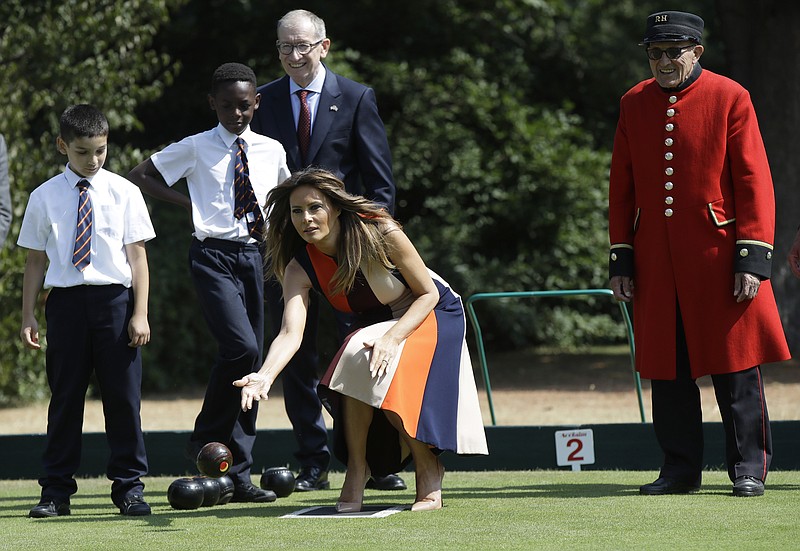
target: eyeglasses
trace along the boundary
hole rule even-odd
[[[276,46],[280,54],[285,55],[291,55],[294,49],[297,51],[299,55],[307,55],[314,48],[323,42],[324,38],[314,43],[304,43],[292,44],[290,43],[276,42]]]
[[[672,47],[664,49],[656,47],[646,49],[647,56],[651,60],[657,61],[661,59],[664,52],[670,60],[676,60],[686,51],[694,49],[697,45],[693,44],[688,46],[678,47]]]

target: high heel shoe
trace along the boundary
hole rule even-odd
[[[413,512],[424,511],[437,510],[442,508],[442,501],[441,490],[429,493],[426,497],[419,500],[412,505],[411,510]]]
[[[364,479],[360,485],[361,489],[360,501],[337,501],[335,505],[335,509],[337,513],[351,513],[360,512],[362,508],[364,486],[369,478],[370,476],[370,470],[368,466],[364,471]],[[348,472],[346,473],[345,484],[347,481]],[[343,484],[342,492],[344,493],[344,486]],[[341,498],[343,494],[340,494],[340,500]]]
[[[439,489],[429,493],[428,495],[418,500],[412,505],[411,510],[414,512],[436,510],[441,509],[443,505],[442,498],[442,490],[441,490],[444,474],[444,467],[437,456],[437,468],[439,476]]]
[[[335,505],[335,509],[337,513],[351,513],[360,512],[362,508],[362,502],[337,502]]]

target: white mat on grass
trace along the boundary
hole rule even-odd
[[[279,518],[383,518],[409,509],[409,506],[366,505],[365,505],[360,512],[346,513],[337,513],[334,506],[316,506],[303,509],[284,515]]]

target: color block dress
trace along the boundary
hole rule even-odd
[[[399,415],[407,432],[413,437],[432,446],[435,452],[450,451],[459,454],[488,454],[488,450],[471,363],[465,339],[466,329],[465,315],[461,299],[440,276],[428,270],[441,296],[437,305],[416,331],[400,344],[399,351],[383,377],[374,380],[369,371],[370,352],[362,343],[383,335],[407,310],[415,299],[399,271],[380,268],[365,273],[360,269],[352,290],[346,295],[332,295],[329,290],[332,277],[337,267],[336,261],[309,244],[295,258],[307,273],[315,289],[326,297],[335,310],[353,314],[355,320],[351,334],[347,337],[322,379],[318,390],[323,403],[334,419],[334,454],[346,465],[347,453],[343,431],[336,430],[341,423],[340,395],[353,397],[378,409],[392,411]],[[367,460],[373,474],[382,475],[398,472],[410,461],[410,452],[384,415],[376,414],[370,427],[367,445]]]

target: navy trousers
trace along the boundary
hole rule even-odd
[[[43,457],[44,476],[39,480],[43,498],[54,498],[65,501],[78,490],[74,476],[80,463],[85,398],[91,375],[95,374],[102,400],[110,455],[106,472],[112,483],[111,498],[118,506],[128,494],[142,492],[144,485],[139,478],[147,473],[148,466],[140,419],[142,367],[140,349],[128,347],[127,327],[133,311],[133,290],[120,285],[86,286],[52,289],[48,295],[45,311],[47,326],[46,371],[52,396],[49,404],[46,445]]]
[[[197,450],[206,443],[216,441],[226,444],[233,454],[233,462],[229,474],[237,485],[251,483],[250,470],[253,462],[252,451],[256,436],[257,403],[249,412],[241,412],[241,390],[233,385],[233,381],[260,369],[263,350],[264,326],[264,276],[262,255],[257,245],[208,238],[203,241],[193,240],[189,251],[190,269],[200,306],[209,329],[218,347],[201,410],[196,419],[194,429],[190,439],[190,449]]]
[[[701,399],[699,388],[690,374],[688,353],[683,324],[678,310],[677,323],[677,376],[675,380],[652,380],[653,423],[657,439],[666,457],[660,475],[699,485],[703,466],[703,437]],[[725,432],[727,470],[731,481],[740,476],[752,476],[763,481],[767,475],[772,456],[771,433],[760,365],[743,371],[711,376]]]
[[[331,455],[327,438],[327,431],[322,414],[322,404],[317,393],[317,386],[319,382],[317,340],[319,313],[319,297],[312,293],[301,347],[281,374],[285,408],[288,417],[292,425],[298,448],[295,455],[302,468],[315,467],[328,470]],[[273,278],[266,282],[265,288],[267,307],[273,339],[280,329],[283,313],[282,289],[280,284]]]

